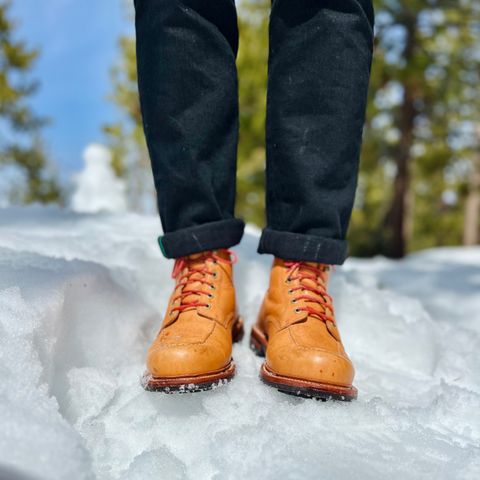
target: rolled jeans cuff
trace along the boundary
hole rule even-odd
[[[348,251],[348,244],[346,240],[341,240],[306,234],[278,231],[267,228],[264,228],[259,242],[258,253],[272,254],[277,257],[285,260],[306,261],[333,265],[335,264],[339,265],[343,263],[347,257]]]
[[[231,247],[239,243],[243,235],[245,225],[242,219],[232,219],[222,220],[189,227],[168,233],[158,238],[159,245],[163,254],[166,258],[177,258],[205,251]]]

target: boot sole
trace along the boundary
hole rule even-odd
[[[155,377],[147,372],[142,379],[142,386],[146,391],[155,392],[160,392],[169,394],[176,393],[194,393],[204,391],[212,390],[228,383],[235,376],[236,367],[233,361],[230,361],[228,365],[221,371],[214,373],[195,376],[161,377]]]
[[[218,371],[205,373],[200,375],[169,377],[156,377],[146,371],[141,380],[141,385],[146,391],[170,394],[177,393],[193,393],[212,390],[224,385],[231,381],[235,374],[236,370],[235,364],[232,359],[226,367]],[[239,316],[235,321],[232,327],[232,338],[233,342],[238,342],[242,340],[244,333],[243,319]]]
[[[276,388],[279,392],[305,398],[310,398],[323,401],[331,400],[344,401],[351,401],[356,399],[358,392],[354,386],[348,387],[318,382],[297,378],[280,375],[270,370],[264,361],[260,371],[260,377],[263,383],[271,387]],[[258,356],[265,357],[268,341],[265,334],[255,326],[252,329],[250,339],[250,347]]]

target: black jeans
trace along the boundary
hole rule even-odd
[[[270,19],[270,41],[266,136],[267,168],[267,226],[262,233],[258,251],[287,259],[342,264],[347,254],[346,234],[355,192],[373,44],[373,11],[371,0],[273,0]],[[238,45],[237,19],[234,0],[135,0],[139,89],[144,127],[151,160],[164,234],[159,241],[164,255],[173,258],[212,249],[229,247],[238,243],[243,235],[244,222],[234,216],[238,114],[237,75],[235,62]]]

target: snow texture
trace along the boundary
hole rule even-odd
[[[8,209],[0,211],[0,478],[17,479],[234,479],[254,478],[271,479],[480,479],[480,248],[437,249],[415,254],[400,262],[351,259],[333,274],[332,290],[343,338],[357,369],[358,401],[350,403],[318,402],[285,395],[261,384],[257,375],[261,362],[248,348],[248,337],[233,349],[239,373],[232,383],[212,391],[179,396],[147,393],[140,386],[145,350],[157,331],[171,288],[171,263],[161,258],[154,239],[160,231],[157,218],[130,214],[77,214],[50,208]],[[250,227],[238,251],[240,259],[235,271],[239,302],[248,327],[253,322],[267,283],[271,258],[255,254],[258,232]]]

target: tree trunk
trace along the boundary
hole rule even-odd
[[[415,104],[416,92],[415,78],[408,75],[403,85],[404,92],[403,102],[400,108],[399,130],[401,135],[396,154],[395,161],[397,169],[393,187],[393,196],[389,210],[386,217],[386,223],[389,243],[386,248],[386,255],[395,258],[400,258],[404,256],[407,250],[408,230],[410,223],[406,220],[411,213],[409,206],[409,197],[411,178],[411,151],[414,139],[414,124],[417,113]],[[415,45],[416,21],[415,17],[407,18],[404,24],[406,31],[406,43],[404,55],[407,66],[413,56]]]
[[[463,244],[467,246],[475,245],[479,244],[480,216],[480,153],[475,160],[474,165],[474,170],[470,176],[469,187],[469,192],[466,200],[464,218]]]

